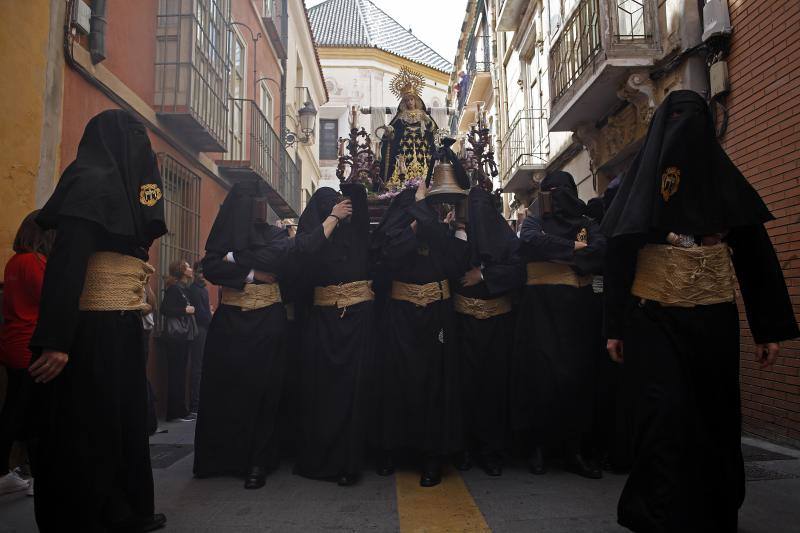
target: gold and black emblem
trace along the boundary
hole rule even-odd
[[[145,206],[151,207],[157,204],[162,197],[162,192],[157,184],[149,183],[151,184],[145,184],[140,187],[140,203]]]
[[[679,187],[681,172],[679,168],[675,167],[667,167],[662,175],[661,186],[661,194],[665,202],[668,202],[673,195],[677,193]]]
[[[588,243],[588,232],[586,228],[582,228],[578,233],[576,236],[576,241],[579,242]]]

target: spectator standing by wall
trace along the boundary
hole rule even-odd
[[[194,319],[195,309],[190,298],[189,285],[193,278],[193,270],[186,261],[181,260],[170,263],[168,284],[161,306],[161,312],[166,318],[163,339],[163,344],[168,363],[168,385],[166,421],[189,421],[193,420],[186,406],[186,379],[187,367],[191,346],[197,333],[197,327]]]
[[[7,394],[0,415],[0,495],[32,488],[32,481],[21,478],[17,473],[9,470],[9,456],[14,441],[24,442],[28,437],[32,385],[33,381],[27,371],[31,358],[29,342],[38,321],[39,305],[47,256],[53,244],[53,231],[43,231],[34,220],[40,211],[34,211],[25,218],[18,229],[13,246],[15,254],[6,265],[4,274],[3,325],[0,329],[0,362],[6,369],[8,380]]]

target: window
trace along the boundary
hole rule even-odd
[[[158,157],[164,194],[165,220],[169,232],[160,238],[158,289],[158,294],[163,296],[164,282],[168,274],[169,264],[174,261],[185,260],[192,266],[200,257],[200,177],[166,153],[159,153]]]
[[[320,119],[320,160],[334,160],[338,158],[338,119]]]
[[[259,106],[268,121],[272,126],[274,109],[273,98],[267,87],[267,83],[262,81],[260,85],[260,93]]]
[[[246,49],[243,40],[236,30],[229,34],[231,38],[230,55],[230,82],[229,93],[230,99],[228,127],[229,141],[227,159],[238,161],[244,159],[243,139],[244,135],[244,100],[246,96],[245,91],[245,53]]]

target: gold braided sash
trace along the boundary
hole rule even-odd
[[[221,302],[226,305],[240,307],[242,311],[251,311],[261,309],[282,302],[280,289],[277,283],[270,284],[246,284],[243,290],[238,290],[226,287],[222,287],[222,298]]]
[[[484,320],[493,317],[509,313],[512,309],[512,305],[510,295],[488,300],[466,297],[459,294],[454,294],[454,307],[456,312],[471,316],[477,319]]]
[[[145,288],[150,276],[156,271],[151,265],[135,257],[113,252],[96,252],[89,258],[84,285],[79,302],[79,310],[84,311],[141,311],[149,308],[145,302]]]
[[[445,280],[438,282],[434,282],[420,285],[401,282],[393,280],[391,294],[392,299],[410,302],[418,306],[424,307],[438,301],[449,299],[450,295],[449,282]]]
[[[569,266],[565,264],[546,262],[532,262],[527,264],[527,285],[565,285],[578,288],[590,285],[592,284],[592,275],[579,275]]]
[[[364,302],[374,300],[375,295],[372,289],[372,281],[361,280],[353,282],[314,288],[314,305],[319,306],[335,306],[340,309],[346,308]]]
[[[734,275],[728,245],[724,244],[686,248],[664,245],[647,244],[639,251],[635,277],[632,288],[632,294],[642,299],[655,301],[667,306],[686,307],[693,307],[697,305],[709,305],[734,301]]]

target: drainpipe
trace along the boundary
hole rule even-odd
[[[90,20],[89,49],[93,65],[101,62],[106,58],[105,51],[106,11],[106,0],[95,0],[92,7],[92,14]]]
[[[681,19],[681,40],[684,51],[702,44],[703,23],[702,18],[702,0],[682,0]],[[708,95],[709,89],[708,73],[704,55],[693,53],[688,56],[683,66],[683,88],[692,90],[704,96]]]

